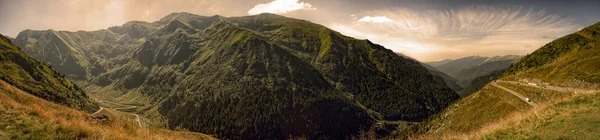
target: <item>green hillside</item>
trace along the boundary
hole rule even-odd
[[[320,25],[301,20],[270,14],[243,17],[201,16],[185,13],[173,13],[153,23],[135,21],[103,30],[89,32],[45,31],[28,30],[21,32],[15,41],[27,53],[67,73],[67,77],[77,80],[97,98],[141,106],[136,112],[151,118],[156,125],[208,133],[216,133],[220,138],[279,139],[293,137],[347,139],[371,128],[379,121],[419,121],[439,112],[459,96],[448,87],[442,78],[433,75],[417,61],[398,56],[390,50],[369,41],[351,38]]]
[[[487,84],[479,91],[456,102],[439,114],[420,124],[415,125],[414,133],[403,133],[408,135],[397,134],[399,138],[408,137],[420,139],[592,139],[597,138],[600,125],[598,117],[598,105],[596,100],[599,96],[598,83],[595,79],[600,69],[598,62],[600,31],[600,22],[574,33],[563,37],[551,42],[523,58],[503,73],[496,84],[518,93],[534,102],[529,104],[522,98],[512,94],[492,84]]]
[[[36,97],[1,80],[0,81],[0,119],[0,139],[116,139],[139,140],[146,140],[151,139],[155,140],[170,139],[214,139],[213,137],[204,134],[189,132],[178,132],[162,129],[140,127],[133,119],[128,119],[129,114],[124,115],[113,110],[106,108],[92,114],[50,102],[44,99]],[[108,117],[104,120],[100,119],[95,119],[95,117]]]
[[[66,79],[63,74],[62,74],[48,66],[43,62],[38,61],[28,56],[18,48],[8,39],[1,35],[0,36],[0,79],[1,79],[16,87],[36,96],[56,103],[85,111],[92,112],[99,109],[98,105],[91,100],[84,91],[77,86]]]
[[[596,23],[575,33],[562,37],[549,43],[530,54],[526,56],[503,74],[506,77],[532,78],[569,87],[586,87],[591,88],[595,85],[600,82],[600,65],[597,64],[600,62],[600,56],[596,55],[600,53],[600,23]],[[569,82],[562,82],[564,81],[571,81]]]

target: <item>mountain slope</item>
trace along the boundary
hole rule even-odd
[[[489,74],[496,71],[502,71],[508,69],[510,66],[518,61],[518,59],[513,59],[515,60],[505,60],[489,62],[470,68],[468,68],[460,70],[456,76],[457,78],[461,79],[461,83],[459,83],[459,84],[464,86],[471,82],[469,80],[474,79]]]
[[[71,77],[85,83],[87,87],[98,87],[94,96],[126,103],[142,104],[143,108],[136,111],[158,120],[165,119],[169,128],[184,128],[195,131],[209,133],[217,132],[220,137],[252,139],[282,139],[294,137],[345,139],[356,135],[362,130],[368,130],[379,120],[421,120],[441,110],[451,102],[458,99],[458,95],[448,87],[442,78],[432,75],[419,62],[398,56],[390,50],[366,40],[359,40],[344,36],[323,26],[304,21],[271,14],[242,17],[200,16],[187,13],[173,13],[153,23],[141,22],[129,22],[122,26],[91,32],[59,32],[58,36],[71,39],[55,40],[64,44],[77,44],[63,50],[50,49],[55,42],[38,43],[27,40],[41,40],[46,37],[29,35],[47,31],[24,31],[15,40],[30,49],[24,49],[45,61],[44,52],[34,50],[39,47],[52,54],[66,54],[77,59],[77,49],[86,54],[81,61],[88,61],[91,65],[83,65],[74,59],[60,59],[61,64],[69,63],[85,69],[86,73]],[[87,38],[82,35],[92,33],[107,36],[100,38]],[[120,48],[115,52],[106,52],[99,48]],[[79,41],[72,38],[84,38]]]
[[[600,65],[596,65],[600,62],[600,57],[597,55],[600,51],[600,23],[596,23],[575,33],[562,37],[551,42],[530,54],[526,56],[512,67],[506,71],[503,75],[507,77],[533,78],[554,84],[570,87],[585,87],[592,88],[600,82]]]
[[[38,97],[63,105],[77,109],[90,112],[95,111],[100,108],[90,99],[89,99],[85,92],[76,85],[67,80],[62,74],[48,66],[44,63],[36,60],[26,55],[9,40],[0,34],[0,79],[1,79],[9,83]]]
[[[598,54],[600,50],[600,23],[596,23],[575,33],[562,37],[551,42],[523,58],[500,75],[497,80],[499,85],[519,93],[538,104],[534,106],[528,105],[522,98],[512,95],[506,91],[489,84],[483,87],[483,89],[458,101],[442,112],[440,116],[432,117],[428,123],[421,124],[424,134],[415,134],[415,137],[430,139],[515,139],[592,139],[597,137],[598,131],[598,105],[597,100],[600,94],[599,81],[594,80],[600,70],[598,66]]]
[[[508,55],[504,56],[484,57],[474,56],[462,58],[454,60],[447,60],[436,62],[429,62],[425,64],[432,65],[430,64],[437,65],[435,68],[442,72],[447,74],[456,79],[455,84],[462,88],[457,91],[460,96],[464,97],[480,89],[491,80],[495,77],[502,73],[505,69],[507,69],[513,64],[517,62],[521,57],[516,55]]]
[[[480,89],[489,82],[499,76],[502,72],[510,67],[520,59],[520,57],[512,57],[505,59],[493,60],[474,67],[461,70],[456,76],[457,80],[457,84],[464,88],[464,89],[458,93],[462,97],[466,96]]]
[[[100,120],[96,119],[87,113],[50,102],[46,100],[33,96],[1,80],[0,81],[0,119],[0,139],[137,139],[141,140],[154,139],[212,139],[210,136],[198,133],[184,132],[176,132],[160,129],[151,129],[140,127],[132,122],[126,121],[125,117],[115,113],[106,109],[98,111],[94,116],[107,117],[107,120]]]
[[[436,69],[435,67],[431,66],[428,64],[423,63],[422,65],[433,75],[440,77],[444,80],[447,85],[448,86],[456,92],[462,97],[461,91],[463,90],[463,86],[462,88],[458,83],[457,79],[442,72]]]

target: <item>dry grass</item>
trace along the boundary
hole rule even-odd
[[[568,98],[572,97],[572,93],[566,93],[545,89],[537,88],[510,83],[506,83],[500,82],[501,83],[497,83],[502,86],[513,90],[529,98],[534,102],[540,104],[544,104],[553,101],[560,101],[561,99]]]
[[[587,139],[600,137],[600,111],[597,110],[600,106],[600,92],[593,94],[580,94],[565,96],[553,96],[547,101],[542,102],[538,107],[517,111],[503,117],[495,121],[491,121],[471,131],[462,132],[447,129],[437,133],[429,132],[425,134],[414,134],[408,137],[408,139],[501,139],[566,139]],[[523,87],[519,87],[521,91],[537,91],[537,89],[531,89]],[[452,120],[436,121],[436,123],[447,123]],[[475,119],[481,119],[486,117],[481,116]],[[478,106],[481,108],[489,108],[485,106]],[[470,121],[466,117],[464,121]],[[484,90],[479,92],[486,92]]]
[[[457,133],[468,133],[480,129],[488,123],[497,121],[511,115],[513,112],[525,110],[530,108],[532,108],[520,99],[509,93],[500,89],[488,85],[478,92],[461,100],[450,106],[441,114],[437,120],[433,120],[429,123],[433,126],[428,126],[436,133],[441,132],[448,133],[446,132]]]
[[[26,93],[10,85],[3,81],[0,81],[0,139],[8,138],[9,139],[105,139],[200,139],[213,139],[210,136],[198,133],[188,132],[179,132],[161,129],[139,127],[137,124],[130,121],[121,121],[117,115],[113,115],[106,113],[110,120],[101,122],[89,118],[91,114],[86,113],[49,102]]]

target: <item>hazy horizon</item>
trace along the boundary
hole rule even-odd
[[[483,56],[524,55],[561,36],[571,33],[600,20],[594,13],[600,13],[600,1],[576,1],[572,2],[522,1],[512,0],[499,2],[493,1],[441,1],[433,0],[417,1],[394,1],[390,0],[370,1],[353,0],[347,1],[336,0],[328,1],[304,0],[258,0],[244,1],[228,0],[174,1],[152,0],[148,1],[134,0],[127,1],[111,0],[74,1],[66,0],[28,0],[16,1],[0,0],[0,18],[5,19],[0,27],[0,33],[13,37],[25,29],[42,30],[48,29],[69,31],[106,29],[111,26],[119,26],[126,22],[134,20],[152,22],[174,12],[186,12],[205,16],[220,15],[229,17],[255,15],[261,13],[273,13],[294,18],[303,19],[326,26],[349,36],[361,39],[366,39],[423,62],[453,59],[476,55]]]

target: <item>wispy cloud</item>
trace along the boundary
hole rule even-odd
[[[360,22],[366,22],[377,23],[381,23],[392,22],[392,20],[384,16],[378,16],[374,17],[368,16],[366,16],[357,21]]]
[[[271,2],[263,4],[258,4],[248,11],[248,14],[253,15],[264,13],[284,14],[292,11],[303,10],[311,10],[315,9],[310,3],[300,2],[297,0],[275,0]]]
[[[548,14],[542,10],[535,10],[531,8],[511,7],[473,6],[463,8],[433,11],[417,11],[405,9],[371,11],[355,14],[353,23],[329,25],[330,27],[350,36],[369,39],[393,50],[424,61],[461,57],[468,55],[499,55],[503,53],[518,54],[525,54],[552,40],[541,36],[561,36],[576,31],[579,27],[572,23],[572,19]],[[528,45],[537,47],[522,47]]]

